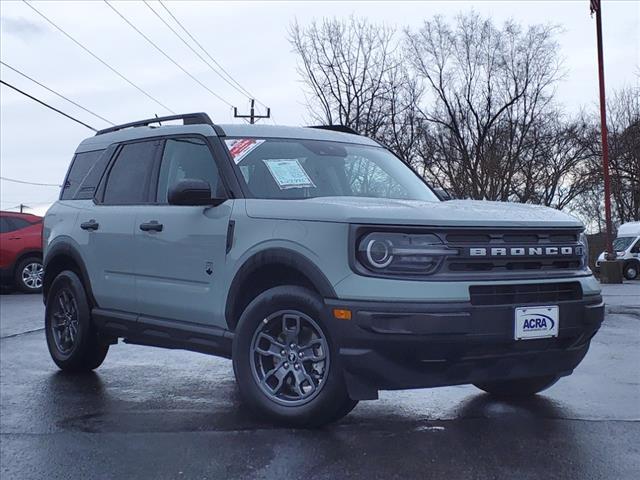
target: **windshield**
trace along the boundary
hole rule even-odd
[[[439,201],[431,189],[400,160],[384,148],[326,141],[310,140],[236,138],[225,141],[250,193],[257,198],[272,199],[287,199],[336,196],[348,196]]]
[[[614,250],[618,252],[625,251],[631,244],[636,237],[617,237],[613,242],[613,246]]]

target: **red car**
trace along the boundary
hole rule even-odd
[[[43,226],[42,217],[29,214],[0,211],[0,280],[4,283],[12,282],[18,289],[24,292],[33,293],[41,292],[43,280],[42,245],[42,232]]]

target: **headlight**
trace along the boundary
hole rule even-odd
[[[375,232],[368,234],[361,238],[357,246],[356,253],[359,263],[370,271],[381,274],[412,275],[423,275],[430,274],[436,271],[445,256],[450,255],[457,255],[457,250],[447,248],[435,234],[412,234],[385,232]]]
[[[582,244],[583,248],[583,256],[582,260],[583,264],[583,267],[587,268],[589,265],[589,249],[588,240],[586,235],[583,231],[580,236],[580,243]]]

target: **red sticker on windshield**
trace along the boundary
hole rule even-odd
[[[237,164],[252,151],[266,141],[250,138],[245,138],[243,139],[230,139],[224,140],[234,161]]]

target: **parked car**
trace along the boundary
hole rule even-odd
[[[42,217],[23,213],[0,211],[0,278],[3,284],[11,283],[19,290],[28,293],[38,293],[42,291],[43,277],[42,248]]]
[[[628,280],[636,280],[640,274],[640,222],[631,222],[623,224],[619,227],[617,237],[613,242],[612,246],[616,253],[616,260],[622,263],[623,273],[624,277]],[[600,262],[605,261],[605,252],[601,252],[596,262],[596,268],[600,268]]]
[[[548,388],[579,365],[603,319],[604,308],[599,286],[587,266],[582,223],[556,210],[531,205],[462,200],[440,201],[423,179],[382,145],[343,127],[298,128],[257,125],[216,125],[203,113],[152,119],[109,128],[82,142],[76,150],[60,198],[45,215],[45,332],[53,361],[64,371],[85,371],[99,367],[111,346],[121,338],[127,343],[191,350],[231,358],[242,399],[266,417],[292,425],[321,425],[345,416],[361,400],[377,398],[379,391],[472,383],[495,396],[529,396]],[[171,120],[182,120],[184,125],[166,125]]]

